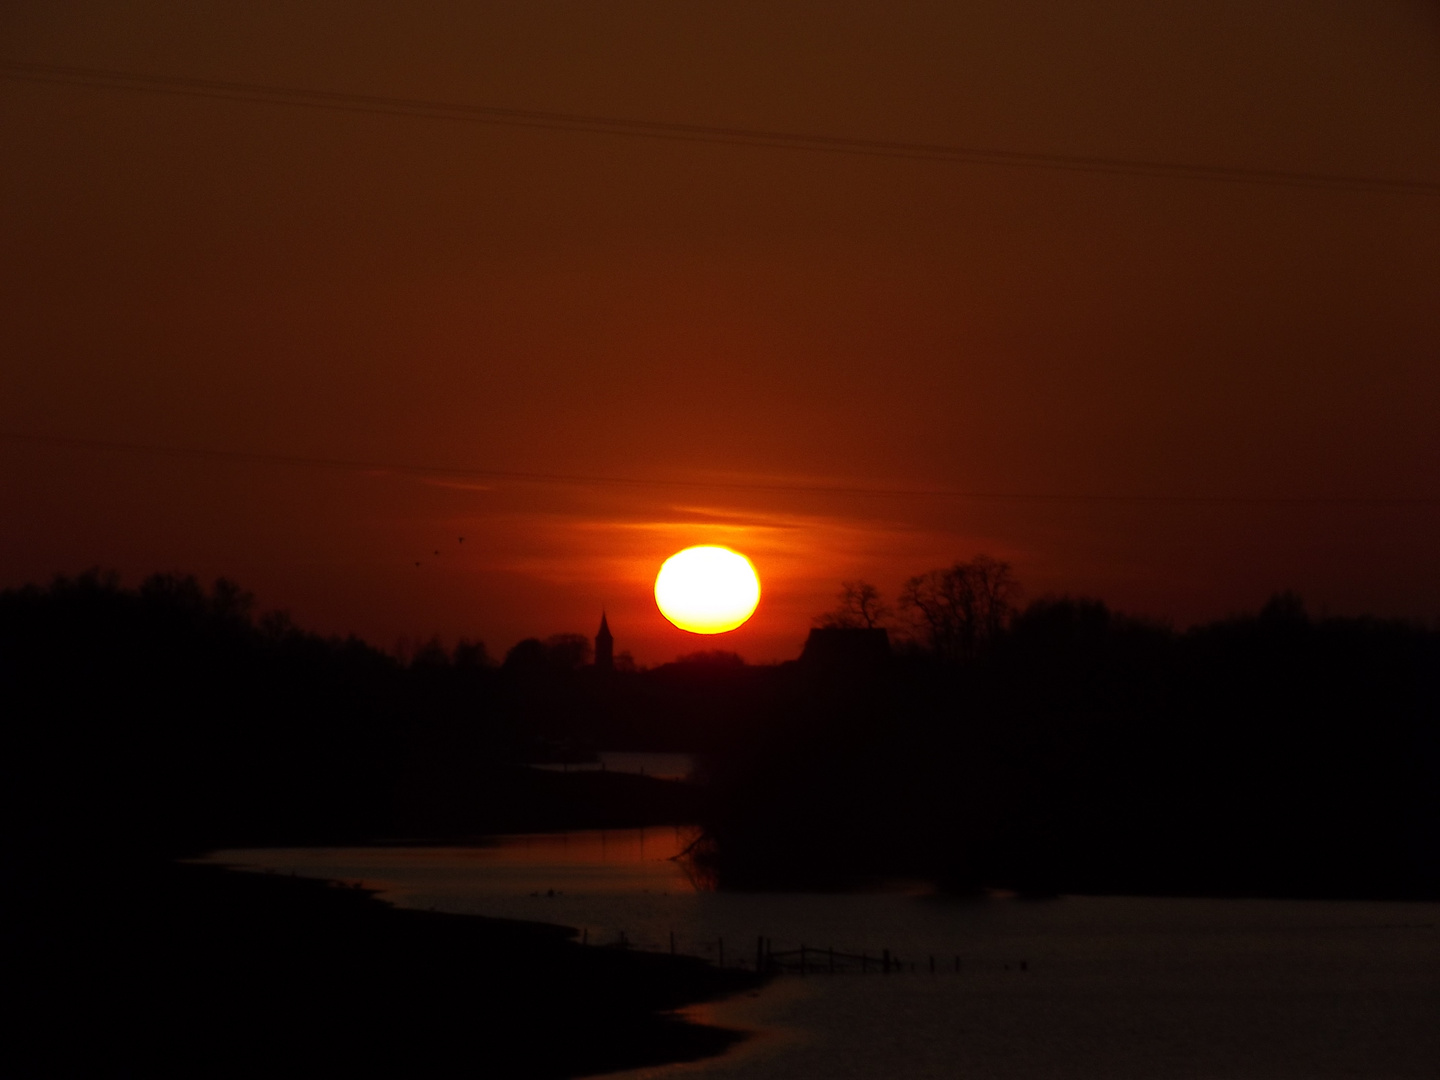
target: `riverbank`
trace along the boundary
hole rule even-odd
[[[658,826],[698,820],[704,802],[700,787],[684,781],[598,771],[554,772],[513,764],[500,764],[479,768],[460,758],[441,767],[434,762],[409,774],[395,793],[388,826],[380,831],[390,839],[421,838],[451,842],[472,840],[496,834]]]
[[[574,1077],[720,1054],[738,1040],[737,1033],[683,1022],[671,1010],[759,987],[754,975],[716,968],[700,960],[577,945],[563,927],[392,908],[363,890],[300,878],[234,872],[211,866],[165,864],[90,877],[72,873],[28,878],[5,933],[10,999],[25,1002],[17,1026],[38,1073],[65,1072],[80,1061],[105,1062],[104,1072],[120,1075],[196,1071],[210,1075],[307,1070],[408,1076],[457,1067],[505,1077]]]
[[[755,893],[698,891],[672,855],[689,833],[655,829],[493,837],[483,846],[289,847],[216,853],[222,860],[280,874],[365,883],[412,910],[437,910],[585,927],[591,942],[628,940],[650,951],[714,957],[735,966],[751,962],[750,946],[762,935],[775,953],[810,946],[810,974],[777,980],[754,998],[743,996],[684,1013],[712,1024],[758,1032],[738,1049],[677,1070],[707,1080],[791,1080],[798,1076],[930,1080],[960,1076],[1002,1076],[1015,1080],[1079,1076],[1145,1080],[1159,1076],[1433,1080],[1440,1060],[1440,908],[1435,903],[1070,896],[1041,901],[1005,895],[954,897],[926,891]],[[816,952],[829,949],[870,957],[869,973],[815,970]],[[893,962],[888,975],[877,961],[887,950]]]

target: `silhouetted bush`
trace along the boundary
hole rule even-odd
[[[648,798],[663,821],[694,801],[662,795],[663,785],[591,786],[614,807],[582,806],[558,776],[539,781],[511,763],[541,754],[577,758],[596,748],[700,751],[705,782],[703,864],[726,887],[837,886],[876,876],[922,875],[953,889],[1402,896],[1440,896],[1440,632],[1391,620],[1312,618],[1296,596],[1280,594],[1259,612],[1181,631],[1121,616],[1096,599],[1044,598],[1013,614],[993,605],[966,647],[889,651],[883,629],[821,628],[801,662],[749,666],[733,653],[702,652],[647,671],[596,671],[578,634],[522,641],[495,668],[480,644],[422,645],[407,665],[360,642],[308,635],[282,614],[255,615],[253,599],[233,584],[155,575],[133,591],[94,573],[0,594],[0,690],[5,706],[3,781],[12,806],[6,839],[31,850],[187,851],[236,844],[362,840],[401,826],[411,835],[474,835],[488,829],[645,819]]]
[[[929,877],[954,889],[1001,887],[1036,893],[1061,891],[1407,896],[1440,894],[1440,709],[1440,635],[1415,625],[1366,619],[1310,619],[1297,599],[1285,594],[1259,613],[1179,632],[1114,614],[1099,600],[1055,598],[1033,602],[985,650],[966,659],[902,653],[863,682],[795,677],[788,703],[778,694],[757,742],[709,766],[714,781],[706,856],[720,883],[747,887],[844,884],[868,877],[909,874]]]
[[[362,837],[384,828],[396,779],[412,753],[416,730],[439,714],[437,683],[477,674],[423,649],[410,669],[355,639],[327,639],[299,631],[283,613],[253,618],[253,598],[223,579],[207,591],[192,577],[154,575],[134,590],[123,589],[114,575],[95,573],[0,593],[0,687],[7,715],[3,781],[15,808],[5,835],[12,844],[69,851],[79,847],[175,852],[226,844]],[[471,707],[470,725],[484,724]]]

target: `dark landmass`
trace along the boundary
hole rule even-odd
[[[3,834],[5,978],[32,1071],[69,1072],[87,1056],[120,1073],[321,1071],[399,1074],[459,1065],[506,1076],[565,1076],[720,1053],[735,1036],[680,1023],[665,1010],[753,985],[750,977],[689,961],[575,946],[563,930],[392,909],[356,891],[173,862],[222,847],[472,839],[487,833],[696,822],[704,827],[692,869],[721,888],[838,889],[897,874],[927,878],[945,890],[1440,899],[1440,630],[1388,620],[1312,618],[1295,597],[1278,596],[1260,612],[1182,631],[1122,617],[1096,600],[1048,599],[975,617],[961,583],[1008,586],[1003,564],[980,560],[913,579],[905,598],[933,614],[932,633],[897,650],[869,623],[825,626],[795,663],[757,667],[713,651],[648,671],[596,669],[579,634],[522,643],[497,666],[478,645],[426,646],[404,661],[356,641],[319,638],[274,615],[259,617],[238,587],[160,576],[131,591],[99,573],[0,594],[0,700],[5,704],[0,776],[8,804]],[[539,772],[524,762],[600,748],[700,751],[697,784],[591,772]]]
[[[160,576],[131,591],[99,573],[0,594],[0,690],[8,708],[1,779],[14,805],[5,840],[17,850],[173,855],[237,846],[471,837],[489,832],[699,821],[706,834],[695,855],[720,888],[832,888],[903,873],[955,890],[1418,898],[1440,897],[1440,630],[1392,620],[1312,617],[1296,596],[1278,595],[1259,612],[1181,631],[1117,614],[1095,599],[1045,598],[1018,609],[1007,566],[983,558],[911,579],[899,601],[917,616],[917,635],[895,650],[872,622],[883,606],[863,582],[846,585],[849,604],[795,662],[759,667],[713,650],[647,671],[593,667],[581,634],[521,642],[497,665],[479,644],[427,645],[403,661],[361,643],[308,635],[279,615],[255,616],[249,597],[233,585]],[[699,751],[700,784],[524,770],[524,761],[598,748]]]
[[[1311,618],[1295,597],[1280,596],[1260,612],[1180,632],[1116,615],[1099,601],[1058,599],[1034,602],[991,637],[944,661],[926,652],[902,653],[866,669],[815,657],[776,698],[776,712],[745,752],[718,753],[711,763],[705,860],[722,888],[840,887],[872,875],[916,874],[960,893],[994,886],[1036,895],[1071,893],[1418,899],[1440,898],[1440,632],[1416,624],[1360,618]]]
[[[400,779],[392,804],[392,812],[384,832],[384,839],[423,839],[452,842],[501,833],[554,832],[582,829],[619,829],[696,822],[704,804],[703,791],[694,784],[621,773],[594,771],[556,772],[506,764],[477,767],[461,761],[426,759]]]
[[[191,1075],[382,1075],[395,1077],[458,1072],[507,1077],[571,1077],[719,1054],[740,1036],[732,1032],[681,1022],[666,1011],[758,986],[757,977],[696,960],[574,944],[562,927],[395,909],[362,891],[310,880],[173,864],[7,868],[4,970],[10,1043],[5,1056],[18,1074]]]
[[[172,861],[224,846],[366,843],[400,836],[457,841],[493,832],[656,824],[694,817],[694,788],[635,776],[543,773],[523,766],[538,737],[526,721],[533,698],[467,646],[439,658],[424,651],[405,664],[360,642],[307,635],[281,617],[254,618],[247,595],[222,582],[207,591],[189,578],[158,577],[131,591],[100,574],[0,594],[0,697],[5,703],[0,777],[9,806],[3,831],[4,983],[22,1006],[9,1020],[32,1072],[74,1073],[81,1064],[114,1074],[348,1072],[401,1076],[453,1068],[499,1076],[574,1076],[720,1053],[737,1036],[665,1016],[672,1008],[754,986],[755,978],[690,960],[575,945],[564,929],[394,909],[362,893],[302,880],[235,873]]]
[[[628,680],[597,680],[567,640],[527,651],[503,668],[486,663],[483,647],[462,642],[450,653],[426,647],[405,663],[355,639],[328,639],[301,631],[281,615],[254,616],[251,597],[223,580],[207,591],[191,578],[156,576],[132,591],[102,574],[0,593],[0,697],[6,705],[0,780],[17,809],[5,827],[5,843],[17,850],[183,855],[224,847],[367,842],[381,837],[456,838],[499,832],[667,824],[694,820],[700,801],[694,786],[644,777],[580,772],[562,775],[523,767],[555,743],[594,745],[612,730],[606,718],[626,709]],[[674,707],[681,697],[703,698],[692,685],[686,693],[643,694],[645,730],[676,724],[679,738],[689,729]],[[641,733],[631,745],[649,747]]]

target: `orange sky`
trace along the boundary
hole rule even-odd
[[[593,629],[605,604],[620,647],[649,663],[717,644],[758,660],[791,657],[843,578],[863,575],[891,594],[907,575],[984,551],[1012,561],[1029,593],[1082,591],[1179,624],[1252,606],[1288,586],[1332,610],[1440,616],[1440,197],[993,167],[542,131],[0,79],[1,431],[266,454],[637,480],[623,485],[426,476],[93,450],[0,439],[0,586],[101,564],[137,577],[158,568],[231,575],[307,625],[391,644],[403,636],[481,637],[499,654],[524,635]],[[1429,3],[1196,3],[1177,11],[1111,3],[873,4],[311,4],[13,3],[0,14],[0,59],[488,105],[1041,152],[1440,181],[1440,9]],[[655,569],[679,546],[725,542],[752,555],[766,587],[757,617],[735,634],[704,640],[667,627],[649,597]],[[837,493],[834,488],[994,493],[1016,498]],[[1429,499],[1418,504],[1284,502],[1315,497]]]

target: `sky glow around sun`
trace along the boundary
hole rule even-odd
[[[754,567],[744,555],[722,546],[704,545],[685,549],[666,560],[656,577],[655,590],[656,602],[664,617],[681,629],[698,634],[717,634],[736,629],[749,619],[758,605],[761,585]]]
[[[1440,197],[1440,5],[1423,3],[1149,5],[1137,23],[1134,0],[1013,4],[809,4],[581,5],[565,20],[547,4],[348,4],[344,35],[305,4],[187,5],[183,21],[159,0],[18,1],[1,7],[0,142],[7,150],[0,206],[0,317],[6,344],[0,422],[0,587],[16,588],[101,566],[135,582],[160,568],[231,580],[321,635],[483,641],[497,658],[519,641],[592,628],[602,610],[638,665],[661,665],[723,627],[653,617],[660,562],[695,543],[738,546],[765,571],[765,608],[716,642],[758,664],[793,660],[845,581],[872,583],[892,606],[909,578],[985,554],[1011,563],[1028,596],[1082,595],[1180,628],[1253,609],[1284,588],[1331,612],[1433,621],[1440,610],[1440,363]],[[620,128],[560,122],[542,132],[490,122],[516,102],[553,117],[611,117]],[[932,147],[915,158],[874,156],[877,142]],[[633,137],[652,121],[695,140]],[[1381,191],[1323,177],[1401,182]]]

